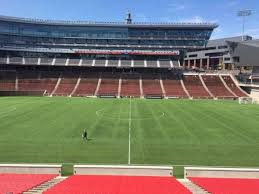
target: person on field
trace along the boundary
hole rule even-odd
[[[88,140],[88,135],[86,129],[85,129],[82,135],[83,140],[87,140],[86,141]]]

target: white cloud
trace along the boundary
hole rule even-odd
[[[188,23],[201,23],[205,22],[204,18],[203,18],[200,16],[194,16],[190,18],[187,18],[179,20],[179,22]]]
[[[239,1],[233,0],[231,0],[227,2],[227,6],[229,7],[233,7],[239,4]]]
[[[170,12],[174,12],[181,11],[186,9],[186,6],[184,4],[170,3],[168,6],[168,11]]]

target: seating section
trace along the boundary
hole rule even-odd
[[[99,78],[99,73],[86,73],[88,74],[84,74],[81,76],[81,80],[73,96],[94,96],[97,86]]]
[[[10,71],[0,71],[0,90],[3,91],[14,91],[15,89],[16,72]]]
[[[188,98],[188,95],[184,88],[184,86],[192,98],[212,98],[203,85],[202,81],[198,75],[182,75],[177,72],[158,73],[150,72],[140,73],[128,71],[122,72],[103,72],[90,70],[89,72],[76,71],[38,70],[32,69],[34,70],[4,70],[0,71],[0,91],[35,92],[40,92],[45,95],[51,95],[54,91],[54,96],[68,96],[72,94],[74,96],[92,96],[96,95],[103,96],[118,96],[120,91],[120,97],[139,97],[143,95],[147,97],[161,97],[165,96],[175,98]],[[233,99],[237,97],[247,97],[247,94],[237,86],[231,76],[226,75],[222,76],[223,80],[217,75],[202,75],[202,78],[207,88],[215,97],[225,99]],[[142,89],[140,83],[140,76],[142,79]],[[101,78],[100,84],[98,88],[98,81]],[[121,77],[121,87],[119,87],[120,79]],[[160,80],[161,78],[163,87],[161,86]],[[74,61],[75,64],[80,62],[78,61]],[[184,85],[182,85],[181,80],[182,80]],[[59,83],[59,78],[61,79]]]
[[[247,94],[246,93],[241,91],[236,85],[232,78],[230,77],[232,76],[222,76],[223,79],[229,88],[239,97],[247,97]]]
[[[163,96],[162,90],[160,82],[160,78],[159,75],[155,74],[142,74],[142,84],[144,96]]]
[[[63,75],[63,76],[60,83],[59,84],[56,91],[55,91],[54,95],[57,96],[69,96],[73,91],[76,85],[77,81],[79,77],[79,75],[73,74],[66,74],[68,75]]]
[[[138,74],[122,74],[121,92],[121,96],[126,97],[130,97],[128,96],[135,97],[139,97],[141,96],[139,82],[140,75]]]
[[[188,98],[188,96],[185,92],[182,86],[180,79],[175,75],[170,75],[163,78],[163,83],[166,95],[166,96],[171,97],[184,98]]]
[[[223,178],[189,178],[192,182],[212,194],[258,194],[259,192],[259,179],[243,179]]]
[[[58,175],[53,175],[25,174],[0,174],[0,193],[3,194],[20,194],[23,192],[25,192],[32,188],[42,184],[56,177]]]
[[[114,73],[103,73],[102,76],[100,87],[97,94],[99,96],[116,96],[118,95],[119,79],[118,74]]]
[[[202,77],[207,87],[214,96],[218,98],[235,98],[235,96],[232,96],[234,95],[230,93],[221,80],[219,76],[215,76],[214,74],[213,76],[207,75],[202,76]]]
[[[211,98],[211,97],[208,92],[207,92],[203,86],[201,81],[198,75],[186,75],[183,80],[186,88],[191,96],[194,98]]]
[[[101,194],[103,193],[108,194],[165,194],[191,194],[191,192],[189,191],[174,178],[172,177],[154,177],[132,176],[134,177],[128,176],[100,176],[90,175],[92,176],[84,175],[75,175],[68,178],[62,182],[56,185],[50,189],[44,192],[44,194],[78,194],[82,193]]]

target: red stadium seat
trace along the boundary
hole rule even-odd
[[[0,194],[5,194],[10,193],[15,194],[19,194],[35,187],[56,177],[58,175],[50,175],[22,174],[0,174]]]
[[[243,179],[223,178],[190,178],[192,177],[188,178],[195,184],[201,187],[205,190],[212,194],[258,194],[259,192],[259,179]]]
[[[191,192],[189,191],[174,178],[172,177],[159,177],[127,176],[99,176],[91,175],[93,176],[83,175],[77,175],[70,177],[43,193],[46,194],[105,194],[191,194]]]

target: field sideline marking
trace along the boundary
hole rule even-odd
[[[130,97],[130,101],[129,116],[129,130],[128,128],[129,132],[129,143],[128,158],[128,165],[132,164],[131,163],[131,129],[132,115],[132,110],[131,99]]]

